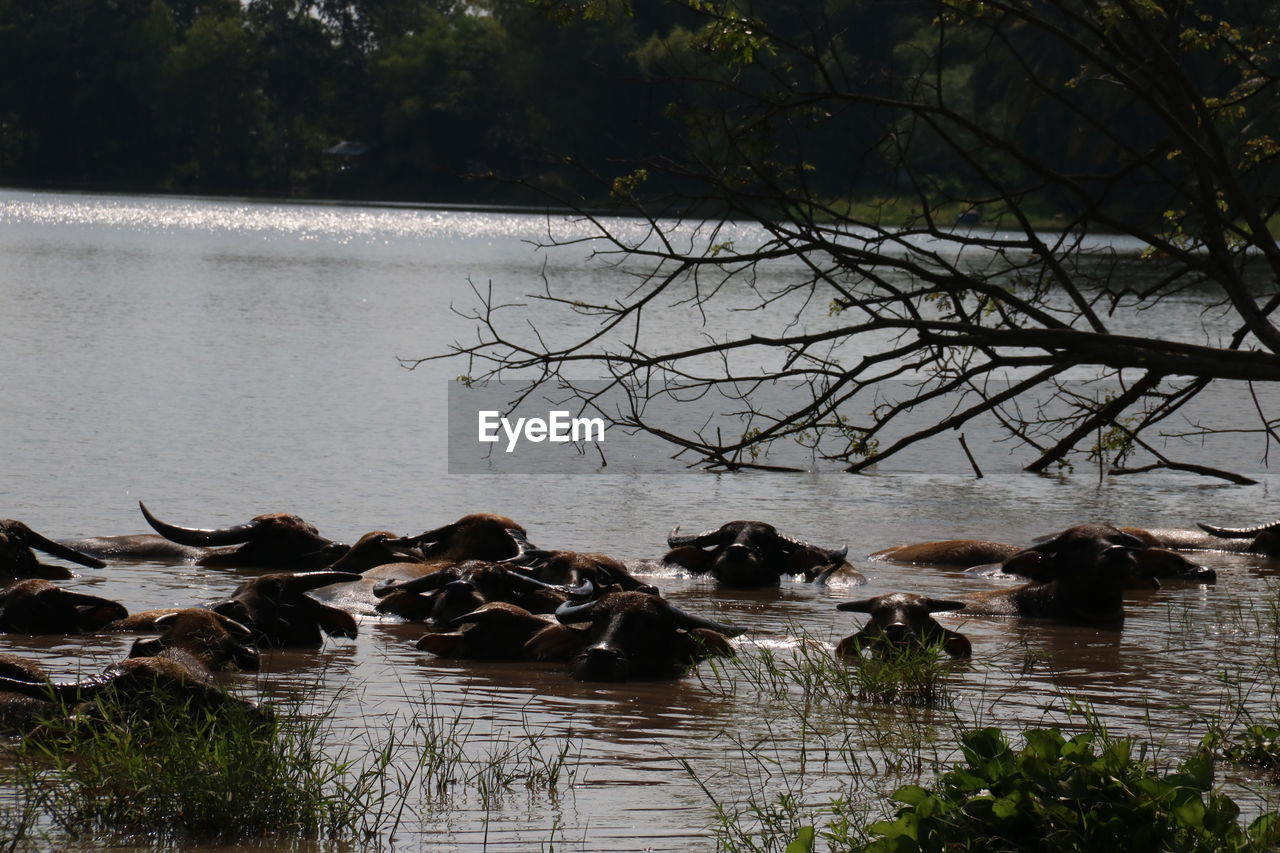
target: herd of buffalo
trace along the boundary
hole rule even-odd
[[[35,660],[0,653],[0,728],[13,734],[59,714],[92,715],[103,699],[151,695],[158,690],[207,706],[241,702],[218,688],[212,673],[220,669],[258,669],[258,648],[319,647],[324,635],[356,637],[356,614],[377,612],[424,626],[415,648],[448,658],[561,661],[576,679],[596,681],[675,678],[703,657],[734,654],[730,640],[744,630],[684,611],[633,575],[621,561],[602,554],[536,548],[518,523],[501,515],[473,514],[413,537],[372,531],[350,545],[331,541],[297,516],[273,513],[222,530],[181,527],[158,520],[142,505],[143,515],[156,533],[54,542],[13,519],[0,524],[0,632],[34,634],[125,632],[146,634],[134,642],[129,657],[93,678],[71,683],[53,682]],[[1159,586],[1161,578],[1213,583],[1214,572],[1190,561],[1182,551],[1209,550],[1249,552],[1280,559],[1279,521],[1259,527],[1150,530],[1101,524],[1078,525],[1025,547],[981,540],[954,540],[898,546],[871,554],[872,559],[963,569],[972,574],[1017,576],[1026,583],[942,600],[901,592],[841,603],[836,609],[868,614],[863,628],[837,644],[836,653],[850,660],[920,645],[935,645],[956,658],[971,655],[970,640],[938,623],[931,614],[947,611],[1105,625],[1122,623],[1125,588]],[[776,586],[784,574],[822,585],[836,578],[857,585],[864,578],[847,560],[847,548],[827,549],[782,534],[764,522],[736,521],[697,535],[670,534],[663,564],[707,576],[725,588]],[[222,601],[132,613],[119,603],[54,584],[75,574],[63,565],[42,563],[36,552],[85,567],[104,567],[109,560],[184,562],[254,571]]]

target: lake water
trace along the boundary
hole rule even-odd
[[[179,524],[212,528],[275,510],[297,513],[342,542],[376,528],[414,534],[475,510],[509,514],[539,546],[602,552],[636,562],[661,556],[668,529],[703,530],[740,517],[766,520],[788,534],[833,547],[846,543],[869,584],[820,590],[785,580],[779,590],[737,593],[649,564],[653,582],[685,608],[762,632],[738,642],[746,658],[793,656],[800,636],[828,644],[854,631],[858,620],[833,609],[840,600],[902,590],[942,596],[992,587],[998,582],[866,560],[869,553],[897,543],[961,537],[1020,542],[1085,520],[1186,528],[1197,521],[1243,526],[1273,519],[1277,484],[1258,443],[1234,446],[1230,455],[1261,483],[1237,487],[1185,474],[1099,479],[1094,471],[1049,478],[1018,473],[1015,461],[977,480],[953,441],[923,464],[906,460],[868,475],[656,473],[449,473],[447,387],[463,366],[445,361],[406,371],[396,359],[432,354],[473,335],[472,323],[451,310],[473,308],[473,285],[512,300],[541,289],[544,276],[576,293],[605,295],[630,283],[577,246],[546,254],[531,245],[549,231],[570,236],[579,225],[527,214],[2,191],[0,198],[0,457],[6,515],[54,538],[146,532],[136,502]],[[1207,553],[1201,561],[1220,571],[1216,586],[1172,586],[1131,597],[1123,632],[949,617],[974,642],[974,661],[952,672],[950,708],[925,712],[851,701],[822,704],[803,727],[791,711],[802,690],[774,697],[744,672],[704,665],[679,682],[606,685],[573,683],[556,665],[469,664],[439,660],[412,647],[421,628],[361,615],[359,638],[265,656],[264,673],[232,680],[246,694],[267,698],[304,693],[333,711],[334,726],[356,756],[387,727],[414,717],[451,720],[474,779],[487,758],[535,739],[543,750],[568,749],[565,775],[554,792],[517,781],[490,797],[463,783],[442,798],[418,791],[406,821],[377,841],[410,849],[713,850],[717,801],[729,812],[791,792],[813,807],[844,791],[876,807],[876,792],[914,774],[901,744],[922,763],[948,759],[959,727],[1070,724],[1065,707],[1087,702],[1113,731],[1159,741],[1174,758],[1194,746],[1231,694],[1262,715],[1273,706],[1275,635],[1273,561]],[[216,601],[239,582],[233,571],[141,564],[80,571],[75,585],[139,609]],[[5,635],[0,650],[37,655],[62,679],[95,672],[124,654],[131,639],[111,636],[52,640]],[[1253,810],[1273,806],[1274,790],[1234,770],[1223,777]],[[1204,302],[1191,293],[1153,322],[1172,329],[1200,322]],[[557,314],[521,299],[545,336],[564,332]],[[968,440],[991,458],[1007,458],[1008,448],[971,433]],[[716,318],[725,329],[764,322],[757,311]],[[693,314],[662,330],[675,338],[700,332]],[[897,748],[876,739],[887,729],[899,732]]]

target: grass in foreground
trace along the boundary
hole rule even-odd
[[[108,707],[88,718],[56,722],[10,747],[2,784],[15,791],[26,836],[33,832],[32,809],[40,814],[51,830],[73,835],[145,837],[151,842],[196,839],[225,842],[259,836],[360,839],[377,832],[367,816],[381,813],[376,766],[358,772],[348,760],[328,753],[326,716],[269,717],[250,707],[229,703],[215,709],[157,697],[145,715]]]

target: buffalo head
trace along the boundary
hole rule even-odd
[[[963,635],[945,628],[934,620],[931,614],[965,608],[965,602],[925,597],[908,593],[893,593],[862,600],[838,604],[837,609],[842,611],[868,613],[871,619],[856,634],[845,638],[837,645],[836,653],[844,657],[860,657],[864,650],[876,655],[885,655],[902,649],[923,648],[941,646],[951,657],[970,657],[972,644]]]
[[[116,630],[150,630],[160,632],[157,638],[135,640],[129,654],[130,658],[162,655],[167,650],[180,650],[193,656],[209,669],[237,669],[255,671],[259,669],[259,653],[245,644],[252,638],[252,631],[244,625],[210,609],[200,608],[186,608],[140,613],[107,627]]]
[[[668,536],[669,551],[664,557],[664,563],[679,565],[695,573],[709,573],[724,587],[752,587],[778,585],[782,575],[804,575],[807,580],[823,580],[837,571],[860,582],[862,576],[846,562],[847,547],[830,550],[779,534],[772,525],[755,521],[735,521],[696,535],[679,535],[677,526]]]
[[[637,590],[655,594],[659,591],[655,587],[643,583],[633,576],[622,562],[606,554],[560,550],[545,550],[534,548],[525,542],[521,555],[505,562],[517,563],[541,581],[552,584],[576,586],[589,581],[600,588],[615,585],[625,590]]]
[[[437,627],[445,627],[457,618],[490,602],[508,602],[537,613],[551,613],[569,597],[561,587],[546,583],[515,570],[504,564],[474,561],[445,566],[413,579],[383,583],[374,587],[374,593],[380,600],[376,607],[379,612],[397,615],[409,620],[428,622]]]
[[[587,627],[579,642],[579,649],[569,662],[574,678],[589,681],[621,681],[631,679],[659,679],[679,676],[695,663],[707,656],[734,654],[727,638],[742,633],[741,629],[687,613],[659,596],[636,591],[611,591],[583,603],[566,602],[555,611],[555,618],[567,627],[586,622]],[[547,638],[533,638],[533,646],[545,642]]]
[[[164,538],[185,545],[207,549],[194,560],[201,565],[240,568],[309,570],[326,567],[345,554],[350,546],[334,542],[320,535],[315,527],[295,515],[276,513],[257,516],[244,524],[214,529],[185,528],[160,521],[140,501],[139,506],[148,523]]]
[[[515,660],[530,659],[538,656],[529,647],[530,639],[554,624],[549,617],[536,615],[516,605],[504,602],[495,602],[483,605],[453,620],[450,624],[452,631],[426,634],[417,641],[416,648],[441,657],[496,660]]]
[[[112,621],[129,616],[127,609],[118,603],[107,599],[65,589],[42,579],[28,579],[12,583],[0,590],[0,631],[11,633],[40,634],[65,634],[97,631]]]
[[[1216,574],[1213,570],[1195,563],[1175,551],[1153,546],[1154,537],[1141,528],[1119,527],[1109,524],[1084,524],[1073,526],[1061,532],[1041,539],[1034,545],[1009,557],[1000,565],[1003,572],[1033,577],[1053,576],[1061,563],[1063,568],[1071,568],[1071,561],[1092,558],[1093,554],[1109,546],[1123,547],[1133,553],[1134,565],[1125,580],[1129,588],[1159,588],[1159,579],[1186,580],[1204,583],[1216,582]]]
[[[404,562],[423,563],[425,560],[413,537],[399,537],[388,531],[375,531],[365,534],[351,546],[345,554],[325,568],[332,571],[352,572],[361,574],[384,565]]]
[[[12,654],[0,653],[0,678],[10,687],[0,686],[0,734],[20,734],[30,731],[40,720],[53,719],[60,709],[43,687],[48,681],[48,674],[38,663]],[[33,685],[38,689],[31,689],[22,685]]]
[[[425,532],[415,537],[406,537],[405,543],[416,546],[425,560],[443,563],[456,563],[468,560],[499,561],[518,556],[522,550],[521,542],[526,533],[523,527],[505,516],[486,513],[467,514],[452,523]]]
[[[163,655],[131,658],[108,667],[102,674],[77,682],[38,681],[0,676],[0,696],[10,693],[45,701],[54,700],[53,709],[59,713],[69,713],[65,720],[70,723],[94,723],[107,718],[116,723],[144,722],[161,714],[168,715],[180,707],[203,713],[233,710],[249,713],[256,721],[265,722],[271,719],[270,713],[245,700],[233,696],[218,687],[209,671],[198,659],[180,650],[168,649]],[[55,714],[45,714],[42,719],[51,720]]]
[[[1071,530],[1009,559],[1006,564],[1013,564],[1008,570],[1032,579],[1031,583],[1009,589],[969,594],[957,597],[966,604],[966,613],[1047,618],[1061,621],[1103,624],[1123,622],[1123,594],[1140,577],[1134,548],[1110,543],[1105,539]],[[1158,581],[1147,577],[1146,582],[1158,585]]]
[[[72,571],[60,566],[51,566],[40,563],[32,549],[88,567],[101,568],[107,565],[99,559],[48,539],[32,530],[24,523],[14,520],[0,520],[0,577],[62,579],[73,577]]]
[[[307,592],[330,584],[359,581],[362,576],[351,573],[319,571],[303,573],[271,573],[250,579],[240,584],[230,598],[210,606],[212,610],[247,627],[260,645],[277,647],[318,646],[322,643],[322,631],[330,635],[355,638],[358,626],[350,613],[312,598]]]

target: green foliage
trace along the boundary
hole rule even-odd
[[[1087,731],[1068,738],[1055,729],[1025,731],[1023,748],[1015,749],[997,728],[969,732],[962,737],[963,762],[942,775],[931,789],[909,784],[894,791],[893,800],[901,804],[894,818],[870,825],[868,851],[966,850],[1011,851],[1034,849],[1073,850],[1113,849],[1120,838],[1126,851],[1207,851],[1271,849],[1280,838],[1274,815],[1263,816],[1246,828],[1238,824],[1239,808],[1231,799],[1212,790],[1213,763],[1204,753],[1191,756],[1170,774],[1158,773],[1131,740],[1110,738],[1102,731]]]
[[[1280,779],[1280,726],[1266,723],[1250,724],[1233,741],[1226,744],[1222,749],[1223,756],[1234,763],[1262,768],[1270,773],[1274,779]]]
[[[378,814],[380,767],[358,771],[352,762],[329,753],[329,732],[324,715],[271,719],[256,709],[233,702],[213,708],[160,693],[142,699],[143,714],[132,698],[102,701],[92,716],[75,717],[70,725],[52,721],[39,736],[31,736],[11,747],[4,782],[18,791],[20,799],[47,816],[56,828],[75,836],[86,832],[166,839],[200,839],[227,841],[256,836],[354,838],[372,834]]]

